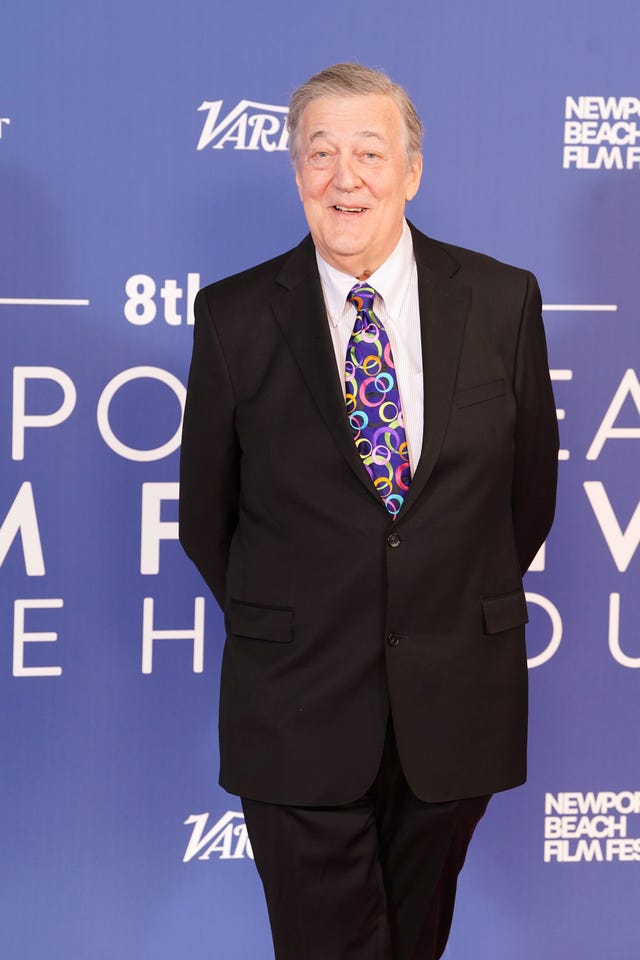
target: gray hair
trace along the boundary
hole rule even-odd
[[[405,132],[404,149],[408,165],[421,153],[423,127],[414,105],[406,92],[400,85],[395,83],[383,72],[354,63],[341,63],[329,67],[313,76],[292,93],[287,121],[289,133],[289,149],[294,164],[298,162],[300,152],[299,133],[303,112],[310,102],[319,98],[337,96],[358,96],[370,94],[380,94],[390,96],[399,108]]]

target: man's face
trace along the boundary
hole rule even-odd
[[[321,256],[335,268],[364,280],[385,261],[400,239],[406,201],[414,196],[419,186],[422,168],[422,160],[418,155],[407,165],[403,124],[399,109],[391,97],[377,94],[320,98],[309,103],[301,118],[296,181],[311,234]]]

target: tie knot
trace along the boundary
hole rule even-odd
[[[376,291],[372,287],[365,283],[358,283],[352,288],[347,297],[347,300],[355,305],[357,312],[372,310]]]

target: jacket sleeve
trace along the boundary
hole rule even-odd
[[[550,530],[555,510],[558,455],[558,429],[555,405],[549,372],[546,343],[541,313],[542,305],[540,292],[535,276],[529,274],[516,351],[514,373],[514,390],[517,408],[512,493],[512,509],[516,543],[521,570],[524,574]]]
[[[183,427],[180,467],[179,538],[186,552],[196,565],[220,606],[224,607],[229,547],[238,516],[240,450],[234,428],[234,398],[231,380],[205,291],[198,292],[194,306],[195,316],[194,343],[188,385]]]

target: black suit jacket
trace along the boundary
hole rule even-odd
[[[554,511],[557,458],[557,430],[537,284],[532,275],[479,254],[433,241],[412,228],[418,272],[425,397],[423,450],[398,520],[392,522],[357,454],[348,424],[311,238],[287,254],[205,288],[197,296],[195,338],[184,423],[181,468],[180,539],[225,612],[227,635],[222,669],[220,713],[221,784],[232,792],[263,801],[303,804],[339,804],[360,797],[375,778],[391,708],[401,763],[410,786],[422,800],[438,801],[490,793],[522,783],[526,770],[527,676],[524,631],[527,615],[521,577],[549,531]]]

